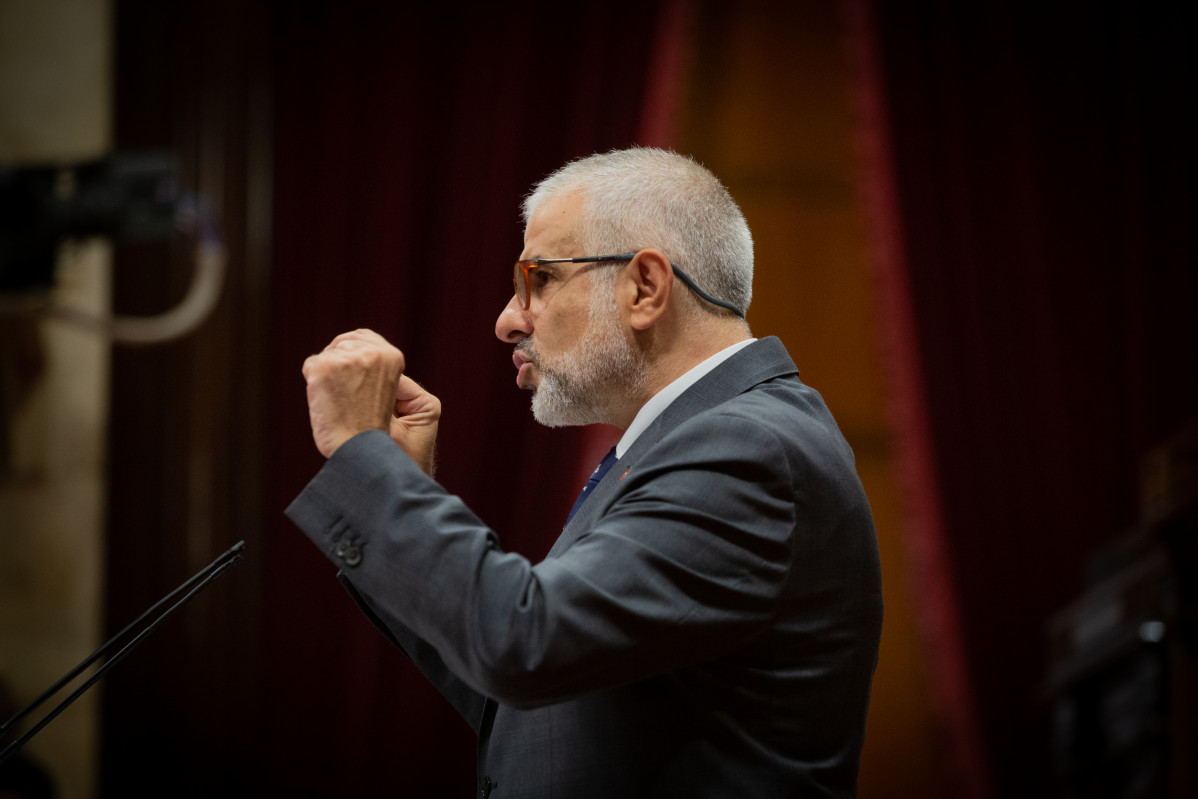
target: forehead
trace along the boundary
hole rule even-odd
[[[572,251],[576,246],[575,231],[585,207],[585,199],[580,193],[571,194],[547,198],[537,209],[529,220],[525,233],[525,246],[522,258],[537,257],[567,257],[577,254]]]

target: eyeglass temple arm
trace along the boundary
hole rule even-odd
[[[671,267],[674,274],[680,280],[693,292],[701,298],[710,303],[731,311],[738,317],[744,319],[745,315],[743,311],[727,302],[714,298],[705,292],[684,272],[671,262]]]
[[[682,281],[688,288],[701,298],[710,303],[731,311],[738,317],[744,319],[745,315],[743,311],[731,304],[715,298],[705,292],[684,272],[671,261],[671,268],[676,277]],[[623,260],[632,260],[638,253],[632,252],[615,255],[594,256],[554,259],[540,259],[542,263],[558,263],[562,262],[581,263]],[[531,264],[527,269],[535,268],[538,264]]]
[[[671,261],[670,263],[673,273],[692,291],[707,302],[731,311],[738,317],[744,319],[745,315],[742,310],[726,302],[716,299],[704,291],[684,272]],[[580,257],[568,260],[575,262],[599,262],[607,260],[631,260],[637,256],[638,252],[630,252],[617,255]]]

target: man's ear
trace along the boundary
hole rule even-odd
[[[626,275],[630,282],[628,293],[632,300],[629,310],[629,322],[635,330],[643,331],[653,326],[669,307],[674,283],[674,277],[670,261],[666,255],[659,250],[648,248],[639,251],[626,268]]]

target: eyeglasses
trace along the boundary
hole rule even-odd
[[[531,299],[531,292],[529,288],[529,272],[547,264],[562,263],[591,263],[610,262],[617,263],[630,261],[637,256],[637,252],[611,255],[588,256],[569,258],[544,258],[520,260],[515,263],[513,281],[516,296],[523,310],[529,310]],[[743,319],[745,315],[743,311],[728,303],[714,298],[705,292],[684,272],[671,262],[671,268],[675,276],[685,284],[691,291],[704,300],[719,307],[729,310]]]

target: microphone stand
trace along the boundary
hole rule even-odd
[[[0,738],[16,724],[73,680],[83,671],[113,648],[124,636],[181,594],[182,598],[155,617],[145,628],[101,665],[92,676],[49,712],[25,734],[0,751],[0,765],[4,764],[33,737],[94,684],[169,616],[241,559],[245,544],[244,539],[236,544],[142,614],[80,663],[30,704],[0,726]]]

